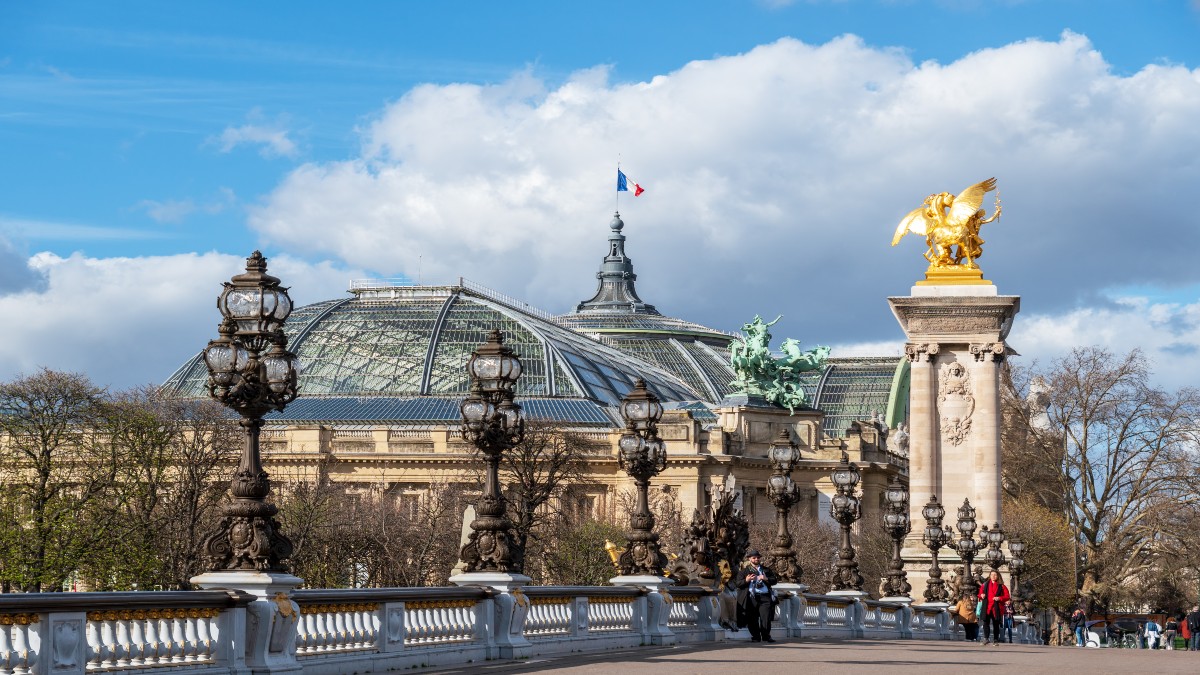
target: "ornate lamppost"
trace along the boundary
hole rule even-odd
[[[792,440],[790,432],[786,429],[782,429],[776,441],[772,443],[767,453],[773,467],[773,472],[768,481],[767,496],[776,508],[777,535],[767,560],[768,566],[775,571],[780,582],[796,584],[800,581],[802,570],[793,547],[793,540],[788,528],[788,518],[791,507],[796,504],[800,497],[798,488],[791,477],[791,473],[800,456],[799,448]]]
[[[922,514],[926,521],[926,526],[923,533],[922,540],[931,552],[931,565],[928,571],[929,576],[924,593],[924,600],[929,603],[947,603],[947,594],[938,557],[940,549],[952,541],[952,534],[948,529],[942,530],[942,522],[946,511],[934,495],[930,500],[922,509]]]
[[[974,597],[978,591],[978,586],[972,571],[972,564],[976,553],[981,546],[973,537],[977,524],[975,519],[976,509],[970,505],[969,499],[964,499],[963,505],[959,507],[957,514],[958,518],[956,526],[959,534],[958,540],[954,543],[954,547],[964,563],[964,578],[960,579],[960,592],[968,593],[970,597]]]
[[[834,591],[849,591],[861,594],[863,579],[858,570],[858,563],[855,557],[856,552],[852,545],[850,534],[851,526],[861,517],[860,500],[855,494],[855,488],[861,478],[856,466],[849,462],[848,455],[843,451],[841,462],[831,475],[837,491],[832,498],[830,511],[831,515],[841,526],[841,540],[835,569],[831,586]]]
[[[1009,538],[1008,545],[1011,556],[1008,561],[1012,599],[1016,615],[1028,613],[1027,599],[1021,586],[1020,578],[1025,568],[1024,554],[1027,547],[1020,537],[1014,535]]]
[[[460,556],[466,573],[484,572],[519,573],[523,570],[523,551],[514,551],[512,526],[506,515],[506,501],[500,487],[499,466],[503,453],[520,443],[524,437],[524,423],[520,406],[514,402],[514,387],[523,370],[520,360],[510,348],[503,344],[503,335],[499,329],[491,331],[486,342],[474,351],[467,364],[467,370],[471,381],[469,394],[460,405],[462,437],[472,443],[483,455],[485,463],[485,479],[483,492],[476,506],[477,518],[469,525],[472,531],[462,548]]]
[[[287,572],[284,562],[294,550],[291,541],[279,531],[276,506],[265,501],[270,492],[270,480],[261,463],[259,439],[265,413],[284,409],[297,395],[297,356],[288,350],[283,326],[292,309],[292,301],[278,278],[267,274],[266,258],[256,251],[246,260],[246,271],[226,282],[216,304],[224,318],[218,329],[219,337],[209,342],[202,355],[209,372],[207,387],[211,397],[237,413],[245,436],[238,467],[230,485],[232,500],[222,506],[218,523],[202,544],[202,556],[212,572]]]
[[[1005,540],[1005,534],[998,522],[993,524],[990,529],[986,526],[982,527],[980,536],[981,544],[986,543],[988,547],[985,556],[990,569],[998,571],[1006,562],[1004,553],[1001,547]]]
[[[880,591],[883,596],[891,598],[908,598],[912,586],[908,583],[901,552],[903,540],[911,531],[911,522],[909,516],[909,493],[897,475],[893,475],[884,495],[885,499],[884,528],[892,539],[892,558],[887,572],[883,578]]]
[[[635,482],[637,490],[636,505],[630,519],[629,544],[618,559],[617,564],[623,576],[635,575],[661,577],[667,560],[659,547],[658,536],[654,531],[655,520],[648,503],[649,480],[666,467],[666,449],[657,431],[657,423],[662,414],[662,407],[657,397],[647,389],[644,381],[638,378],[634,388],[621,402],[620,411],[626,423],[626,431],[619,441],[619,464]]]

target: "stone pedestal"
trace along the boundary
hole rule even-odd
[[[926,522],[921,512],[931,495],[936,495],[947,511],[944,524],[954,525],[956,510],[967,498],[976,509],[979,525],[1001,522],[1000,380],[999,367],[1008,350],[1005,341],[1019,307],[1019,296],[1000,296],[993,285],[915,285],[910,296],[888,298],[892,309],[907,338],[905,350],[911,364],[909,412],[910,428],[910,516],[913,526],[903,551],[914,597],[922,599],[931,555],[920,539]],[[955,558],[943,549],[944,575]]]
[[[297,625],[300,617],[299,607],[290,597],[290,592],[304,580],[284,573],[237,570],[209,572],[193,577],[189,582],[205,590],[222,589],[243,591],[257,598],[246,607],[245,626],[246,632],[245,665],[253,674],[302,672],[302,668],[296,658]]]
[[[458,586],[476,586],[489,588],[497,592],[492,600],[491,635],[495,643],[489,646],[489,658],[513,659],[526,658],[532,655],[532,645],[524,636],[524,624],[529,612],[529,599],[519,590],[531,581],[529,576],[504,572],[472,572],[450,577],[449,582]]]
[[[669,629],[668,623],[672,600],[669,594],[669,587],[674,586],[674,579],[651,575],[623,575],[610,579],[610,583],[615,586],[624,586],[643,587],[649,590],[644,599],[642,630],[648,644],[659,645],[675,645],[678,637]]]

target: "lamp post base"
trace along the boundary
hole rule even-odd
[[[489,588],[497,592],[493,598],[495,623],[494,644],[489,645],[489,658],[514,659],[527,658],[532,655],[532,645],[524,636],[524,626],[529,610],[529,599],[519,590],[522,586],[530,584],[531,578],[525,575],[506,572],[471,572],[454,576],[448,580],[453,584],[459,586],[476,586]]]
[[[459,574],[450,578],[449,582],[458,586],[479,586],[491,588],[504,593],[512,592],[521,587],[530,583],[531,578],[526,575],[506,572],[471,572]]]
[[[644,597],[643,632],[648,642],[655,645],[676,645],[677,638],[668,626],[671,604],[668,587],[675,585],[673,579],[654,575],[622,575],[609,580],[615,586],[627,586],[646,587],[650,592]]]
[[[203,573],[189,580],[192,584],[203,589],[239,590],[255,596],[256,600],[247,605],[245,614],[247,640],[244,664],[255,673],[299,673],[303,669],[296,659],[297,626],[300,615],[299,607],[290,597],[290,591],[303,582],[301,578],[285,573],[248,570],[228,570]]]

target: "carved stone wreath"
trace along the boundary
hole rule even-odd
[[[939,380],[938,409],[942,439],[954,445],[959,445],[968,437],[971,427],[971,419],[975,406],[975,400],[971,392],[971,383],[970,376],[965,366],[956,360],[941,367]]]

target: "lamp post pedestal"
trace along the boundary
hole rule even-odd
[[[245,666],[255,673],[296,673],[304,671],[296,658],[297,625],[300,617],[299,607],[290,597],[290,591],[304,582],[301,578],[281,572],[246,570],[224,570],[203,573],[189,580],[193,585],[205,590],[237,590],[255,596],[255,600],[247,605],[245,614],[234,619],[233,634],[246,634]],[[242,654],[231,655],[235,663]]]
[[[496,593],[492,599],[494,610],[495,630],[491,631],[489,639],[494,640],[488,649],[490,659],[518,659],[532,657],[532,645],[524,636],[524,626],[529,610],[529,599],[519,590],[531,581],[530,577],[518,573],[491,571],[462,573],[450,578],[449,582],[457,586],[472,586],[490,588]]]
[[[772,587],[779,595],[778,614],[778,620],[784,629],[786,637],[803,637],[804,618],[807,602],[804,596],[809,587],[805,584],[781,582]]]
[[[618,576],[610,579],[610,583],[615,586],[641,587],[649,590],[645,597],[634,599],[635,619],[640,612],[642,633],[649,644],[666,646],[677,644],[677,637],[669,628],[668,623],[672,600],[668,588],[675,585],[674,579],[659,576],[631,574]]]

